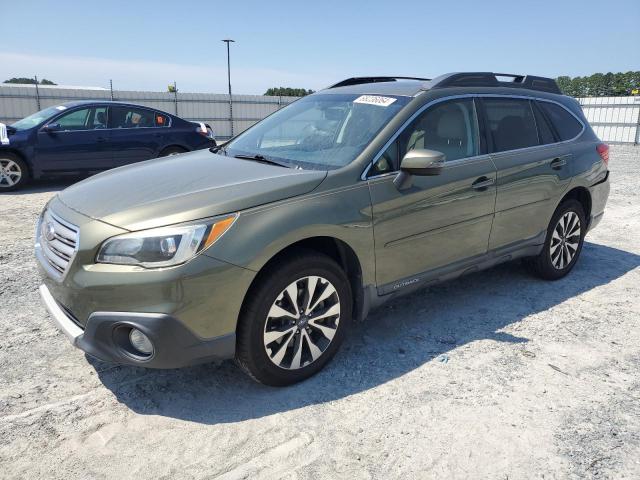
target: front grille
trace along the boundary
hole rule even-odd
[[[43,258],[46,262],[52,274],[59,278],[63,278],[77,250],[78,242],[79,232],[77,227],[61,219],[46,209],[40,223],[39,239]]]

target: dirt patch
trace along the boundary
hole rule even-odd
[[[230,362],[169,371],[151,371],[96,362],[71,346],[52,324],[39,300],[37,274],[32,252],[34,223],[44,204],[65,184],[39,184],[20,194],[0,195],[0,478],[51,479],[154,478],[311,478],[639,478],[640,472],[640,148],[611,147],[612,191],[604,221],[588,235],[580,261],[570,276],[558,282],[544,282],[529,276],[517,262],[415,293],[374,312],[367,321],[354,327],[337,357],[322,373],[302,384],[282,390],[255,385]]]

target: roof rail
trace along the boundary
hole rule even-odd
[[[368,83],[391,82],[399,80],[411,80],[428,81],[431,79],[425,78],[416,77],[396,76],[372,76],[370,77],[354,77],[343,80],[326,88],[328,89],[341,87],[362,84]]]
[[[557,94],[563,94],[554,79],[530,75],[522,75],[487,72],[466,72],[464,73],[451,73],[440,76],[430,81],[424,88],[466,87],[508,87],[521,88],[542,91]],[[512,80],[502,80],[502,78],[506,77]]]

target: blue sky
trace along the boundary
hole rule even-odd
[[[67,85],[107,86],[110,78],[119,89],[162,90],[175,79],[181,91],[226,92],[226,49],[220,38],[233,38],[231,61],[234,93],[261,94],[270,86],[286,86],[318,89],[345,77],[376,74],[432,77],[448,71],[481,70],[554,76],[591,74],[595,72],[640,70],[640,0],[470,1],[332,1],[202,1],[198,2],[160,1],[24,1],[0,0],[0,81],[13,76],[39,75]]]

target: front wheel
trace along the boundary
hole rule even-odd
[[[567,200],[558,207],[551,220],[548,228],[544,246],[539,255],[530,259],[528,263],[532,271],[541,278],[549,280],[556,280],[565,276],[571,271],[578,259],[582,249],[587,226],[583,207],[580,202],[573,200]]]
[[[236,360],[240,367],[253,378],[263,384],[278,386],[293,384],[309,377],[321,370],[336,352],[344,336],[344,332],[351,318],[351,289],[343,270],[330,257],[312,252],[301,251],[286,260],[277,262],[262,273],[256,284],[249,292],[239,321]]]
[[[16,190],[24,186],[29,181],[29,171],[24,161],[12,153],[4,152],[0,152],[0,192]]]

